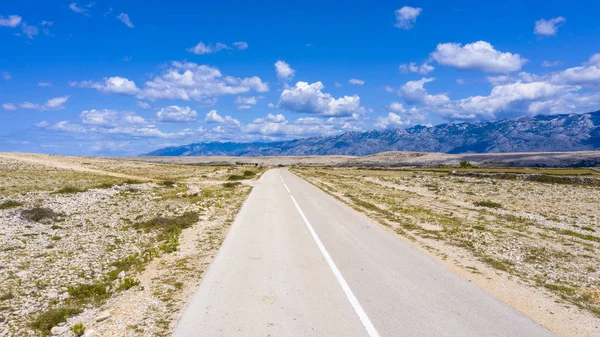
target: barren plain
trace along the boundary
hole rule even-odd
[[[0,336],[35,336],[39,335],[74,336],[168,336],[181,310],[198,285],[205,269],[217,252],[231,222],[252,187],[245,183],[261,173],[258,169],[159,164],[109,160],[85,157],[66,157],[7,153],[0,156]]]

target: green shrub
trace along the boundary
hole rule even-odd
[[[494,202],[490,201],[481,201],[477,202],[474,202],[474,205],[481,207],[496,208],[502,208],[502,205],[499,203]]]
[[[235,181],[247,179],[245,176],[239,175],[233,175],[229,176],[227,180],[231,181]]]
[[[14,296],[12,292],[10,292],[0,295],[0,301],[2,301],[9,300],[14,298]]]
[[[167,180],[161,182],[161,185],[167,187],[173,187],[176,183],[175,181]]]
[[[83,323],[78,323],[74,325],[69,329],[77,336],[83,336],[85,333],[86,329]]]
[[[460,165],[460,168],[473,168],[473,165],[468,161],[461,161],[459,165]]]
[[[21,210],[21,216],[26,219],[32,221],[39,222],[44,219],[54,220],[64,215],[56,212],[49,208],[39,207],[35,207],[27,210]]]
[[[243,176],[248,178],[256,176],[256,172],[249,170],[247,170],[243,172]]]
[[[121,290],[127,290],[135,286],[136,286],[140,285],[140,281],[136,279],[132,278],[124,278],[120,284],[119,285],[118,289]]]
[[[223,183],[223,187],[226,188],[236,188],[234,187],[238,186],[242,184],[239,182],[225,182],[227,183]]]
[[[54,192],[54,194],[74,194],[82,192],[84,192],[88,189],[81,189],[77,187],[71,186],[65,186],[58,190],[59,191]]]
[[[37,330],[44,334],[49,334],[51,329],[55,326],[62,322],[65,322],[68,318],[78,314],[82,311],[74,307],[64,306],[59,307],[53,308],[43,312],[36,316],[29,324],[32,329]]]
[[[22,203],[15,201],[11,200],[7,200],[1,203],[0,204],[0,210],[13,208],[16,207],[22,206]]]
[[[98,302],[109,297],[111,295],[106,292],[106,285],[102,283],[97,283],[95,284],[79,284],[75,286],[68,286],[67,289],[71,299],[75,301],[86,302],[93,301]]]

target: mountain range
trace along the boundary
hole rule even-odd
[[[416,126],[405,129],[372,130],[364,132],[348,132],[337,135],[312,137],[293,140],[264,143],[257,142],[249,143],[219,142],[199,143],[160,149],[150,152],[146,156],[291,156],[320,155],[349,155],[360,156],[389,151],[443,152],[452,154],[469,153],[548,152],[600,150],[600,110],[583,114],[542,115],[484,122],[447,123],[435,126]]]

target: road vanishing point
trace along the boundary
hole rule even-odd
[[[422,253],[398,236],[285,169],[272,169],[264,173],[245,202],[218,253],[179,321],[173,337],[218,336],[298,336],[365,336],[369,337],[384,336],[514,336],[533,337],[554,335],[543,327]]]

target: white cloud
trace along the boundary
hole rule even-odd
[[[460,78],[458,78],[457,80],[456,78],[456,83],[459,85],[463,85],[465,82],[465,80]]]
[[[547,36],[551,36],[556,35],[559,27],[566,22],[566,18],[560,16],[549,20],[541,19],[535,22],[534,34],[539,35]]]
[[[52,83],[43,81],[39,81],[41,82],[38,82],[38,86],[43,87],[48,87],[52,86]]]
[[[563,63],[560,61],[550,61],[544,60],[541,65],[541,66],[546,68],[551,67],[555,67],[560,65]]]
[[[253,106],[257,104],[259,100],[263,98],[262,96],[256,97],[253,96],[251,97],[238,96],[234,102],[234,104],[236,104],[238,110],[250,110]]]
[[[124,23],[124,24],[130,28],[134,28],[134,26],[130,18],[129,18],[128,14],[124,13],[120,13],[117,17],[117,19]]]
[[[413,28],[417,18],[420,14],[422,10],[421,8],[417,8],[408,6],[405,6],[395,11],[396,19],[395,27],[400,28],[406,30]]]
[[[325,116],[347,116],[364,110],[360,105],[360,97],[357,95],[334,98],[328,93],[324,93],[321,91],[324,87],[321,82],[317,82],[310,84],[300,81],[293,87],[283,90],[278,105],[281,108],[296,112],[307,113],[312,113]]]
[[[462,70],[479,71],[493,73],[503,73],[517,71],[529,60],[523,58],[518,54],[497,51],[490,43],[483,41],[479,41],[462,46],[460,43],[444,43],[438,44],[436,50],[431,55],[434,60],[439,64],[453,67]]]
[[[289,64],[284,61],[280,60],[278,60],[275,64],[276,73],[277,77],[281,80],[286,80],[290,79],[294,76],[295,72],[295,71]]]
[[[339,88],[340,87],[342,87],[342,84],[336,81],[335,83],[334,81],[334,85]]]
[[[58,97],[49,99],[45,105],[48,109],[54,110],[63,108],[64,103],[66,103],[69,98],[69,96],[64,96],[62,97]]]
[[[282,123],[286,122],[286,119],[284,115],[280,114],[275,115],[271,114],[268,114],[267,116],[267,120],[273,123]]]
[[[423,104],[427,106],[438,106],[445,103],[449,102],[450,100],[448,96],[444,94],[430,95],[424,87],[424,84],[431,82],[435,80],[435,78],[422,78],[421,80],[411,81],[406,82],[398,91],[398,95],[404,99],[407,103],[412,104]]]
[[[406,110],[402,104],[398,102],[393,102],[387,107],[390,111],[398,113],[402,113],[406,112]]]
[[[73,124],[67,121],[60,121],[54,124],[51,124],[45,121],[41,121],[43,122],[36,123],[35,126],[42,128],[58,131],[68,132],[75,133],[85,133],[88,131],[82,126],[77,124]]]
[[[188,63],[172,62],[172,68],[168,69],[160,75],[145,83],[145,87],[140,92],[138,97],[142,99],[146,98],[152,100],[164,99],[171,100],[191,100],[202,101],[207,98],[231,94],[243,94],[253,91],[261,93],[269,91],[268,83],[263,82],[258,76],[242,78],[237,78],[230,76],[223,77],[219,69],[204,65],[200,65],[193,63]]]
[[[435,70],[435,67],[434,67],[430,65],[426,62],[419,66],[415,65],[417,64],[413,62],[406,64],[401,64],[399,67],[400,71],[404,73],[412,72],[413,73],[418,73],[424,75]]]
[[[6,110],[15,110],[18,108],[14,105],[16,104],[10,103],[4,103],[2,106],[3,109]]]
[[[362,85],[360,86],[364,85],[365,81],[364,80],[356,79],[353,78],[349,80],[348,83],[354,85]]]
[[[105,78],[102,83],[98,82],[89,81],[75,82],[71,82],[69,86],[75,86],[85,88],[93,88],[99,91],[107,93],[129,95],[134,95],[139,92],[139,90],[134,82],[125,78],[117,76],[113,76],[115,77]]]
[[[148,123],[144,118],[132,112],[123,112],[107,109],[99,110],[94,109],[90,110],[85,110],[80,113],[80,117],[83,124],[88,125],[107,127],[114,127],[128,125],[144,125]]]
[[[191,52],[198,55],[202,55],[206,54],[213,53],[223,50],[230,50],[231,48],[225,44],[221,43],[216,43],[215,45],[211,45],[203,43],[204,42],[199,42],[195,47],[187,49],[187,51]],[[246,48],[242,48],[236,47],[241,50]],[[237,44],[242,43],[240,42],[236,42]]]
[[[404,121],[401,116],[400,116],[395,113],[391,112],[390,111],[386,117],[378,117],[376,121],[375,126],[378,128],[396,128],[404,126],[407,126],[411,124],[410,121]]]
[[[23,35],[27,36],[29,39],[33,39],[34,36],[39,34],[39,31],[37,27],[28,25],[27,23],[23,22],[21,25],[21,30]]]
[[[59,110],[64,108],[64,104],[69,100],[69,96],[64,96],[60,97],[50,98],[46,103],[42,104],[33,103],[29,102],[24,102],[18,105],[20,108],[25,109],[36,110],[40,111]]]
[[[210,123],[228,124],[233,125],[239,126],[241,123],[237,120],[229,116],[227,116],[223,117],[218,114],[216,110],[212,110],[207,113],[205,118],[205,122]]]
[[[151,105],[149,103],[142,101],[137,101],[137,104],[140,108],[147,109],[151,108]]]
[[[184,107],[177,106],[173,105],[162,109],[157,112],[156,116],[158,121],[165,122],[191,122],[197,120],[197,112],[188,106]]]
[[[233,42],[232,45],[239,50],[244,50],[248,48],[248,43],[243,41],[238,41],[240,42]]]
[[[22,17],[18,15],[9,15],[6,19],[4,16],[0,16],[0,27],[7,27],[14,28],[18,26],[21,22],[22,21]]]
[[[600,66],[600,53],[598,53],[593,55],[592,55],[589,60],[588,64],[593,65]]]
[[[498,76],[490,76],[486,77],[487,81],[491,83],[492,85],[497,86],[495,85],[500,85],[508,83],[515,80],[510,76],[506,75],[500,75]]]
[[[88,9],[92,7],[95,4],[92,2],[90,3],[84,7],[80,7],[77,3],[71,3],[69,6],[70,9],[74,12],[84,15],[89,16]]]

